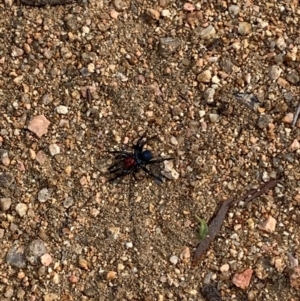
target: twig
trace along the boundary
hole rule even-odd
[[[86,97],[88,102],[91,103],[92,99],[91,91],[89,87],[86,89]]]
[[[236,200],[232,198],[226,200],[222,204],[216,215],[211,222],[208,229],[208,233],[207,237],[200,242],[197,246],[192,262],[192,266],[196,266],[202,256],[208,249],[210,245],[214,240],[221,228],[223,222],[230,207],[242,201],[247,203],[256,198],[262,195],[270,189],[276,186],[279,180],[272,180],[262,185],[257,189],[252,189]]]
[[[292,128],[293,127],[295,126],[299,116],[300,112],[300,102],[296,110],[292,124]]]

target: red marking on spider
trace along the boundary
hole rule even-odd
[[[133,168],[136,164],[136,161],[134,157],[127,157],[129,158],[125,158],[123,162],[124,167],[125,169],[129,169]]]

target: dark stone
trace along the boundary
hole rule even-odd
[[[25,268],[26,266],[26,260],[24,252],[24,248],[25,247],[16,245],[9,249],[9,250],[6,255],[6,262],[12,266],[19,268]]]

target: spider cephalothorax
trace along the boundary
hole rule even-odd
[[[108,172],[115,175],[109,180],[111,181],[124,176],[131,174],[135,177],[135,173],[141,169],[152,177],[160,182],[162,182],[161,178],[150,171],[146,166],[148,165],[162,162],[166,160],[171,160],[175,159],[170,157],[168,158],[161,158],[153,160],[153,153],[149,150],[142,150],[147,142],[157,137],[158,136],[154,136],[147,139],[145,134],[138,139],[137,143],[132,146],[134,152],[122,151],[109,151],[110,153],[115,154],[115,158],[116,162],[108,168]]]

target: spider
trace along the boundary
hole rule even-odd
[[[114,181],[115,179],[123,177],[131,173],[136,180],[135,174],[141,169],[153,178],[162,183],[162,179],[158,176],[152,173],[146,166],[152,164],[159,163],[167,160],[171,160],[175,159],[171,157],[165,158],[161,158],[153,160],[153,153],[149,150],[143,150],[144,146],[151,140],[155,139],[158,136],[154,136],[147,139],[145,134],[138,139],[137,143],[132,146],[134,152],[123,151],[125,150],[117,151],[107,151],[115,155],[116,162],[107,169],[112,174],[116,174],[108,181]]]

